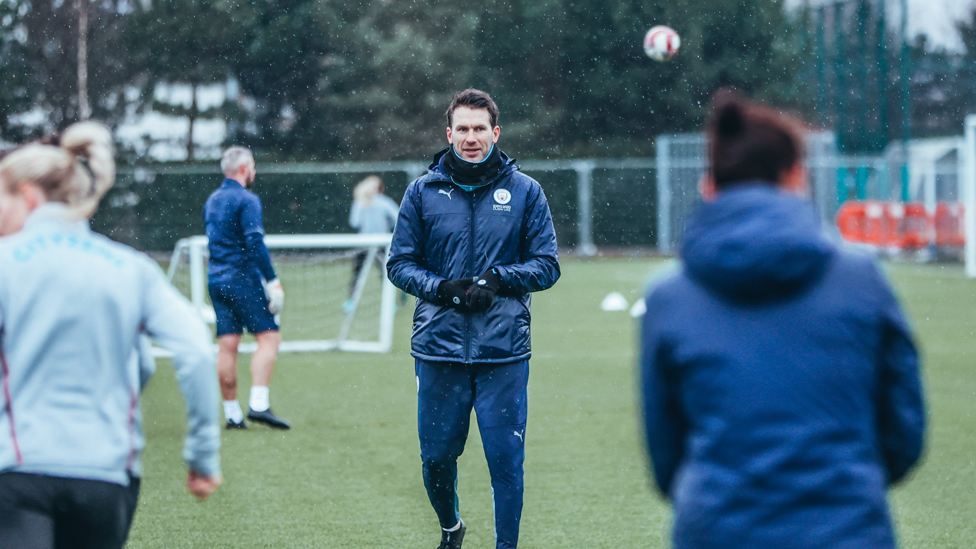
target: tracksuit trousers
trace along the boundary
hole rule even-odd
[[[138,501],[140,478],[130,476],[129,487],[103,481],[57,477],[39,474],[5,472],[0,475],[0,549],[122,549],[126,542]]]
[[[457,459],[462,454],[469,430],[471,410],[475,409],[491,478],[495,523],[496,549],[515,549],[517,545],[524,490],[523,473],[525,428],[527,412],[527,386],[529,369],[527,360],[506,364],[471,364],[434,362],[417,359],[415,365],[418,388],[418,421],[424,481],[430,501],[443,528],[452,528],[460,519],[457,486]]]

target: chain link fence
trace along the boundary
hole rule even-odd
[[[707,168],[706,142],[701,134],[659,135],[656,158],[559,160],[518,162],[522,171],[539,181],[548,197],[560,248],[584,256],[616,249],[647,249],[670,255],[678,252],[687,218],[700,202],[699,183]],[[960,167],[963,158],[949,141],[940,156],[904,161],[911,156],[897,153],[874,157],[838,155],[832,133],[814,133],[808,135],[806,161],[811,198],[826,227],[832,228],[839,205],[848,199],[919,201],[934,209],[936,202],[960,200]],[[204,233],[202,210],[205,200],[223,179],[216,165],[212,167],[190,166],[163,166],[119,169],[118,180],[92,221],[93,228],[138,249],[153,252],[171,251],[179,239]],[[426,172],[426,162],[376,162],[356,163],[259,164],[257,183],[253,190],[262,198],[267,234],[352,233],[347,221],[355,184],[372,173],[383,178],[388,195],[399,202],[409,182]]]
[[[652,248],[657,247],[655,169],[653,160],[629,159],[625,160],[543,161],[519,162],[520,168],[543,186],[549,201],[560,247],[591,256],[599,248],[635,247]],[[221,183],[223,178],[216,167],[161,166],[120,169],[116,185],[108,194],[91,222],[94,229],[140,250],[155,252],[171,251],[179,239],[204,233],[202,210],[206,199]],[[426,171],[426,163],[374,163],[290,164],[258,165],[259,174],[253,190],[262,199],[265,228],[268,234],[344,233],[353,232],[348,224],[353,188],[364,177],[374,174],[382,177],[388,195],[398,202],[411,181]]]

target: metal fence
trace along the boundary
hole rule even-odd
[[[658,155],[656,161],[658,180],[657,222],[658,248],[664,254],[675,254],[682,239],[687,218],[701,201],[699,184],[708,167],[706,140],[702,134],[659,135],[656,145]],[[806,138],[807,149],[806,160],[811,199],[825,224],[830,224],[837,210],[839,193],[836,179],[840,173],[838,166],[850,160],[836,156],[836,148],[833,133],[811,133]]]
[[[700,202],[699,181],[707,169],[706,144],[701,134],[676,134],[657,137],[657,158],[555,160],[518,162],[522,170],[540,182],[548,197],[560,247],[584,256],[612,248],[644,248],[671,255],[678,250],[688,216]],[[93,220],[93,228],[127,244],[146,251],[170,251],[179,239],[203,233],[202,208],[207,197],[223,180],[216,166],[156,166],[120,169],[117,182]],[[892,154],[874,157],[838,155],[831,133],[808,134],[806,159],[811,198],[825,225],[831,228],[839,205],[848,199],[903,200],[923,202],[934,210],[935,202],[960,200],[962,138],[957,152],[934,159],[906,161],[907,155]],[[426,172],[426,162],[363,162],[357,163],[306,163],[259,165],[259,175],[255,191],[263,200],[266,232],[272,234],[349,233],[348,219],[354,185],[370,173],[382,176],[390,196],[399,201],[411,180]]]
[[[829,132],[807,134],[805,164],[807,169],[810,198],[826,227],[832,231],[839,206],[848,200],[870,200],[916,202],[925,204],[929,212],[934,212],[937,202],[955,202],[962,199],[964,144],[961,138],[942,139],[937,154],[927,155],[910,149],[924,149],[925,143],[913,143],[908,150],[895,143],[886,154],[875,156],[838,155],[834,135]],[[675,253],[680,243],[688,216],[700,201],[699,182],[707,169],[706,142],[702,134],[659,135],[657,142],[657,221],[658,249],[665,254]]]
[[[520,168],[543,186],[550,204],[560,246],[590,256],[599,248],[626,247],[653,248],[657,246],[655,205],[657,201],[654,160],[640,159],[602,160],[519,161]],[[203,233],[202,209],[207,196],[221,183],[222,177],[216,167],[182,166],[120,168],[116,186],[111,190],[93,220],[93,228],[115,239],[146,251],[170,251],[180,238]],[[411,180],[426,172],[427,164],[419,162],[375,162],[371,163],[322,163],[258,165],[259,175],[254,190],[262,199],[266,233],[272,234],[349,233],[348,217],[354,185],[367,175],[376,174],[383,178],[389,196],[399,201]]]

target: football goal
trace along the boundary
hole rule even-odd
[[[302,235],[266,235],[265,242],[286,295],[284,307],[280,315],[282,342],[280,352],[317,352],[334,350],[360,352],[387,352],[391,349],[396,290],[386,277],[385,263],[393,235],[327,234],[306,234]],[[207,288],[208,239],[204,236],[193,236],[179,241],[175,247],[168,269],[169,280],[185,295],[206,322],[215,323],[215,317]],[[248,353],[256,350],[256,343],[248,338],[240,345],[240,352]]]

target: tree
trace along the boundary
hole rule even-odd
[[[143,112],[152,109],[188,119],[187,158],[194,158],[193,126],[201,117],[221,116],[228,120],[229,138],[283,159],[385,159],[422,157],[445,145],[443,111],[455,91],[474,85],[494,94],[501,106],[506,148],[522,156],[651,155],[657,133],[695,130],[701,126],[710,95],[720,86],[730,86],[779,106],[805,106],[810,93],[803,83],[803,22],[786,15],[782,0],[703,0],[693,6],[660,0],[486,0],[474,6],[443,0],[420,2],[328,2],[324,0],[267,0],[239,3],[234,0],[101,0],[91,5],[90,67],[94,116],[112,122],[121,120],[129,107],[123,91],[141,90],[136,106]],[[0,70],[14,71],[9,81],[0,81],[0,97],[26,97],[47,116],[46,127],[53,129],[77,118],[75,11],[72,2],[12,0],[17,16],[0,26],[5,37],[26,36],[22,41],[0,38],[0,47],[14,53],[0,60]],[[655,63],[644,57],[640,43],[648,26],[667,21],[682,35],[683,49],[671,63]],[[201,113],[195,88],[231,79],[240,82],[241,99],[218,110]],[[189,103],[174,105],[153,100],[159,83],[184,84],[193,90]],[[7,112],[30,108],[11,100]]]
[[[239,135],[280,157],[319,158],[418,158],[443,145],[443,111],[453,93],[467,86],[482,87],[496,96],[502,106],[506,145],[522,155],[607,155],[652,154],[654,136],[661,132],[691,130],[700,127],[710,94],[720,86],[732,86],[779,106],[805,106],[809,93],[801,78],[803,53],[802,22],[786,16],[781,0],[730,3],[712,0],[691,8],[673,3],[624,0],[574,2],[569,0],[490,0],[471,7],[444,0],[421,2],[324,3],[311,0],[274,0],[263,2],[251,43],[235,67],[244,93],[254,100],[257,135]],[[641,39],[654,21],[672,21],[683,37],[685,48],[673,62],[654,64],[642,54]]]
[[[0,64],[8,70],[9,79],[0,80],[0,95],[26,98],[30,102],[14,101],[4,106],[9,114],[31,110],[43,118],[38,125],[15,129],[23,136],[50,132],[63,127],[79,118],[77,70],[78,55],[77,44],[77,3],[54,0],[29,1],[13,0],[2,4],[2,45],[4,54]],[[123,0],[106,0],[90,6],[89,15],[92,31],[89,37],[89,89],[95,116],[110,123],[116,121],[124,110],[117,107],[129,77],[125,55],[118,43],[125,8]],[[5,116],[6,132],[14,131]]]
[[[246,47],[235,60],[233,68],[240,81],[243,94],[256,102],[253,111],[255,132],[247,132],[239,128],[232,137],[235,141],[247,143],[281,157],[318,157],[338,147],[335,126],[347,122],[345,113],[330,113],[322,108],[329,73],[332,68],[330,54],[341,39],[336,32],[342,28],[341,14],[346,8],[344,3],[328,3],[315,0],[268,0],[259,4],[250,29],[250,39]]]
[[[215,113],[201,111],[198,106],[197,95],[199,85],[225,81],[232,76],[235,63],[254,39],[252,29],[257,10],[252,3],[239,3],[228,0],[155,0],[150,4],[140,6],[126,26],[124,40],[130,56],[129,63],[141,78],[144,106],[165,114],[187,117],[190,123],[186,143],[187,159],[193,161],[195,152],[193,134],[195,122],[201,118]],[[155,86],[159,82],[188,84],[191,91],[190,105],[175,105],[152,100]]]
[[[4,2],[0,4],[0,84],[0,138],[17,142],[23,137],[11,122],[11,116],[30,109],[30,98],[34,92],[34,83],[29,77],[30,72],[27,61],[27,35],[24,19],[26,10],[14,3]]]

